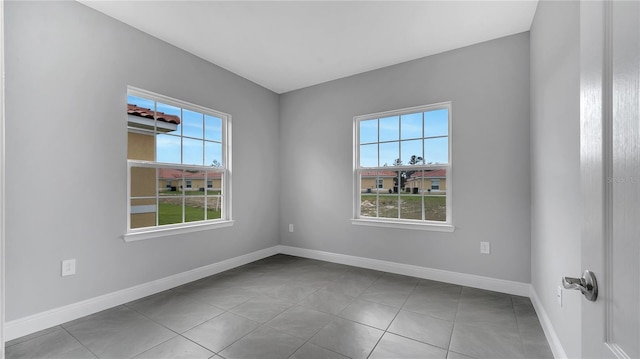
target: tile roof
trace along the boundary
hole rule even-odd
[[[154,111],[150,109],[144,108],[131,104],[127,104],[127,114],[131,115],[150,119],[154,119]],[[166,114],[162,112],[155,112],[157,120],[166,122],[170,123],[179,124],[181,123],[179,116],[171,115]]]
[[[158,168],[158,179],[162,180],[167,179],[180,179],[183,175],[183,171],[178,169]],[[184,171],[184,179],[204,179],[204,171],[195,171],[197,172]],[[217,172],[208,172],[207,175],[208,179],[220,179],[223,173]]]
[[[412,174],[409,178],[409,179],[420,178],[445,178],[446,176],[446,169],[438,169],[434,170],[426,170],[424,171],[424,175],[421,175],[423,171],[418,171]]]
[[[383,171],[367,170],[361,172],[361,177],[396,177],[398,176],[398,172],[394,171]]]

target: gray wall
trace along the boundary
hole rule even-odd
[[[281,243],[286,245],[377,259],[528,283],[530,279],[529,78],[529,33],[523,33],[287,93],[280,98]],[[353,116],[445,101],[453,100],[453,216],[456,229],[454,233],[385,229],[352,225],[352,172]],[[492,254],[483,256],[479,253],[480,241],[491,241]],[[290,223],[295,224],[295,233],[289,233],[286,226]]]
[[[278,173],[276,166],[278,155],[278,95],[237,76],[75,2],[10,2],[5,2],[6,66],[6,319],[11,320],[101,295],[278,244]],[[233,227],[125,244],[120,237],[126,229],[126,165],[127,131],[124,113],[127,84],[225,112],[233,116],[234,211],[236,222]],[[77,258],[77,276],[60,277],[60,260]]]
[[[565,292],[563,308],[558,305],[556,299],[556,290],[562,276],[578,275],[582,272],[580,252],[581,245],[580,164],[580,144],[579,29],[579,2],[559,1],[540,1],[531,30],[531,182],[532,272],[532,284],[566,352],[569,357],[581,357],[580,345],[581,331],[581,297],[579,293]]]

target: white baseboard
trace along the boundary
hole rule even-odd
[[[279,253],[279,245],[232,258],[143,284],[79,302],[26,317],[7,322],[4,327],[4,340],[7,341],[48,328],[107,309],[166,290],[255,261]]]
[[[548,316],[533,286],[531,286],[530,292],[529,296],[540,321],[542,327],[555,359],[563,359],[567,358],[566,352],[564,350],[560,340],[556,333]]]
[[[365,268],[387,272],[411,276],[427,279],[494,291],[515,295],[526,296],[528,297],[530,293],[530,284],[519,282],[474,275],[405,264],[374,259],[308,249],[303,248],[280,245],[279,252],[285,254],[326,261]]]

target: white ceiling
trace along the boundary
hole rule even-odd
[[[450,50],[529,30],[538,0],[464,1],[229,1],[106,1],[77,0],[84,4],[276,92],[281,93]]]

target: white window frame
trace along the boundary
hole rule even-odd
[[[353,120],[353,213],[352,224],[390,228],[451,232],[455,230],[452,214],[453,191],[452,150],[452,101],[401,109],[356,116]],[[360,167],[360,122],[369,120],[415,113],[432,111],[441,109],[448,109],[448,145],[449,159],[448,164],[424,165],[410,165],[378,167]],[[408,219],[373,217],[361,217],[360,211],[361,205],[361,172],[375,170],[387,171],[392,170],[415,170],[418,169],[426,169],[431,170],[446,169],[447,175],[446,212],[446,221],[418,220]],[[398,196],[402,195],[399,188]]]
[[[376,189],[379,189],[377,190],[384,188],[384,178],[378,177],[376,177]]]
[[[431,179],[430,189],[433,190],[440,190],[440,179]],[[436,188],[434,188],[434,185],[438,187]]]
[[[232,218],[232,188],[231,133],[232,117],[228,114],[138,88],[128,86],[126,94],[151,100],[176,107],[201,113],[222,119],[222,162],[226,166],[221,167],[199,166],[169,163],[162,163],[153,161],[127,160],[127,223],[126,232],[122,238],[127,242],[136,241],[167,236],[232,226],[234,222]],[[168,168],[214,172],[222,172],[221,183],[222,205],[221,218],[208,220],[139,228],[131,228],[131,167]],[[131,132],[137,132],[134,128]]]

